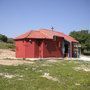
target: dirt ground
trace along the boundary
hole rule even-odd
[[[20,64],[25,64],[32,63],[30,64],[35,63],[31,61],[19,60],[0,60],[0,65],[12,65],[16,66]]]
[[[32,61],[22,60],[20,59],[19,61],[15,56],[15,52],[9,49],[0,49],[0,64],[3,65],[17,65],[21,64],[34,63]]]
[[[15,52],[9,49],[0,49],[0,59],[10,59],[8,58],[12,59],[16,59],[15,56]]]

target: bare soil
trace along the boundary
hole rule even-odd
[[[31,61],[23,60],[19,60],[16,58],[15,57],[15,52],[9,49],[0,49],[0,64],[3,65],[17,65],[21,64],[34,63]]]
[[[29,61],[25,60],[27,61],[23,60],[0,60],[0,65],[12,65],[16,66],[20,64],[26,64],[31,63],[31,64],[35,62]]]
[[[0,49],[0,59],[6,59],[10,58],[13,59],[11,58],[15,59],[15,52],[10,49]]]
[[[50,80],[57,81],[59,82],[59,80],[55,77],[50,76],[49,73],[44,73],[44,75],[42,76],[40,76],[46,78]]]

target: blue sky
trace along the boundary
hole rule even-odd
[[[29,29],[34,29],[45,28],[49,29],[53,26],[56,31],[64,32],[65,34],[69,34],[70,31],[84,29],[90,29],[90,0],[0,0],[0,33],[3,34],[7,35],[9,37],[13,37],[13,38],[25,32],[31,30]]]

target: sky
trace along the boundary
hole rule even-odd
[[[83,29],[89,29],[90,31],[90,0],[0,0],[0,34],[4,34],[8,36],[13,38],[21,34],[31,30],[35,30],[44,28],[47,29],[51,29],[52,25],[53,26],[55,31],[59,31],[65,33],[65,34],[69,34],[70,32],[74,30],[77,31]]]

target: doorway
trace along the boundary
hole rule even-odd
[[[64,57],[68,57],[68,44],[66,42],[64,45],[65,49],[64,53]]]
[[[69,57],[70,51],[69,46],[69,42],[67,41],[63,41],[62,48],[63,53],[63,57]]]

